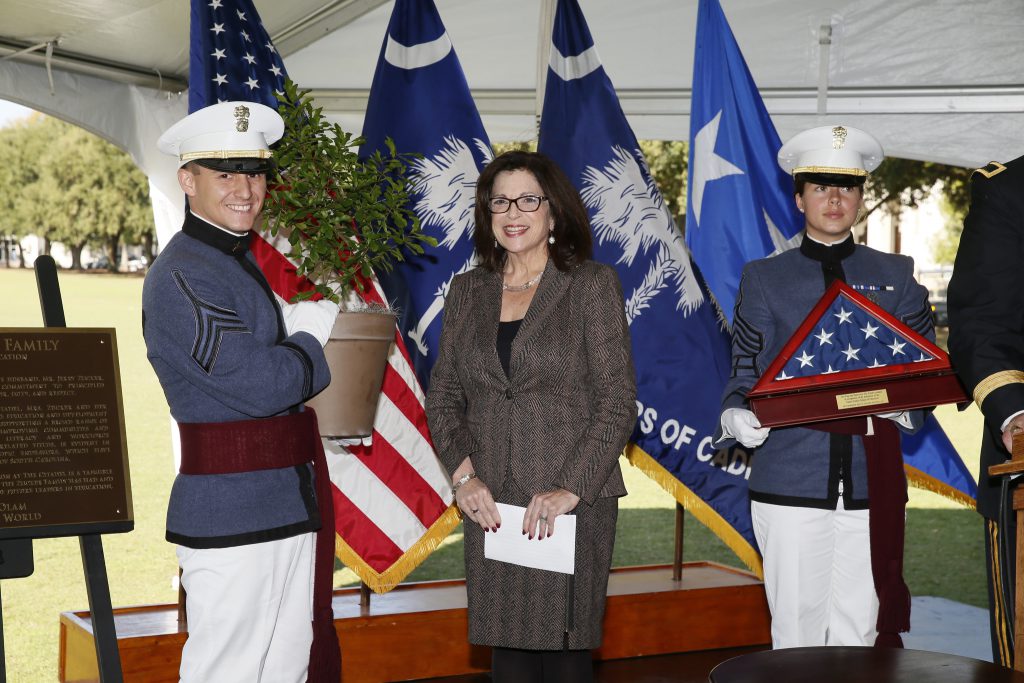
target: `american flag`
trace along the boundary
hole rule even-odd
[[[819,375],[828,375],[857,370],[875,369],[931,361],[935,357],[909,336],[902,333],[865,309],[842,292],[832,302],[784,365],[782,372],[775,377],[776,381]]]
[[[459,522],[451,502],[450,480],[434,454],[423,409],[424,396],[411,365],[403,339],[398,333],[384,378],[371,445],[344,446],[324,440],[333,487],[338,557],[376,592],[384,592],[403,580],[447,535]],[[281,92],[287,74],[251,0],[191,0],[190,80],[189,111],[222,101],[247,100],[277,107],[275,92]],[[294,265],[283,255],[290,249],[287,240],[276,240],[266,235],[254,236],[252,250],[274,291],[287,300],[309,285],[296,275]],[[384,299],[378,287],[363,295],[368,301],[382,303]]]

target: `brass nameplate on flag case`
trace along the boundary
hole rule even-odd
[[[114,330],[75,328],[0,328],[0,538],[74,535],[74,529],[91,534],[93,527],[126,531],[133,526],[123,409]]]
[[[888,395],[886,389],[875,390],[836,395],[837,407],[841,410],[888,403]]]

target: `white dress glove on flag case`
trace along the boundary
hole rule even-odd
[[[721,422],[724,438],[734,438],[745,447],[752,448],[759,446],[765,441],[771,428],[763,427],[754,413],[749,410],[738,408],[728,408],[721,414]]]

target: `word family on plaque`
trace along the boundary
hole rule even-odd
[[[0,539],[128,531],[133,525],[122,397],[117,360],[116,336],[113,329],[53,328],[0,328]]]

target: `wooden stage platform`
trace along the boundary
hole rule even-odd
[[[709,562],[685,563],[680,582],[672,582],[670,566],[614,569],[609,582],[604,644],[594,655],[599,661],[687,652],[763,646],[770,642],[769,615],[761,582],[750,573]],[[336,627],[343,652],[343,682],[363,683],[460,676],[485,672],[489,669],[489,649],[467,644],[466,595],[462,580],[403,584],[385,595],[373,595],[369,609],[360,608],[358,588],[335,590],[333,604]],[[176,682],[178,664],[186,633],[178,627],[176,605],[115,608],[115,623],[124,678],[127,683]],[[63,683],[80,683],[99,680],[89,612],[65,612],[60,617],[59,680]]]

